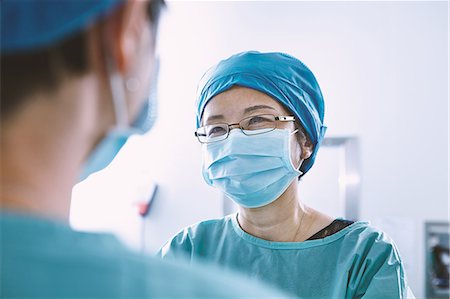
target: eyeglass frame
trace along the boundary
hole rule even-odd
[[[258,135],[267,133],[272,131],[276,129],[277,127],[276,125],[272,130],[259,133],[251,134],[247,134],[243,128],[242,127],[241,123],[245,120],[249,118],[265,115],[272,115],[275,119],[275,121],[285,122],[296,121],[295,116],[290,115],[286,116],[276,116],[273,114],[267,113],[265,114],[260,114],[247,117],[244,118],[239,121],[239,123],[230,124],[226,123],[222,123],[212,124],[210,125],[225,125],[227,126],[227,130],[226,134],[223,135],[226,136],[222,139],[209,142],[202,142],[197,131],[200,129],[209,125],[202,126],[197,129],[194,133],[195,137],[197,137],[197,140],[202,144],[208,144],[226,140],[228,137],[232,127],[236,128],[236,125],[242,132],[242,133],[248,136]]]

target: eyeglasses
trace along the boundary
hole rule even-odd
[[[233,124],[220,123],[203,126],[196,130],[195,135],[198,139],[200,143],[211,143],[223,140],[229,137],[230,127],[239,127],[244,134],[249,136],[267,133],[277,128],[277,121],[286,122],[295,121],[294,116],[275,116],[271,114],[263,114],[252,116],[242,119],[239,123]]]

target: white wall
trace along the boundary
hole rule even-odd
[[[304,61],[316,75],[325,96],[327,136],[358,136],[361,142],[362,176],[361,217],[383,228],[395,238],[406,261],[409,281],[418,298],[424,297],[423,222],[429,220],[448,220],[448,7],[446,2],[194,2],[188,3],[170,2],[160,32],[161,64],[159,101],[159,118],[154,130],[146,136],[132,139],[109,169],[78,186],[74,192],[72,223],[77,228],[115,231],[131,246],[138,247],[140,223],[130,203],[145,194],[147,182],[156,181],[160,188],[146,224],[147,247],[154,251],[181,228],[194,222],[221,215],[221,196],[203,183],[200,173],[200,145],[195,141],[194,98],[198,80],[206,69],[220,60],[240,51],[251,50],[288,52]]]

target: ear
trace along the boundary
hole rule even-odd
[[[110,49],[104,49],[110,53],[108,53],[113,61],[111,62],[118,72],[124,75],[134,66],[138,57],[138,53],[142,45],[142,36],[150,25],[146,7],[149,3],[146,1],[127,1],[122,4],[122,7],[116,10],[105,22],[105,31],[106,42],[104,45],[110,47]]]
[[[301,159],[304,160],[308,159],[312,154],[314,149],[313,145],[309,139],[310,138],[304,138],[302,142],[301,141],[301,146],[302,150]]]

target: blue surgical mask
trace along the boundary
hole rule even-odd
[[[110,78],[110,83],[116,120],[116,124],[104,137],[91,153],[84,165],[80,176],[79,181],[86,179],[91,174],[100,171],[109,165],[124,145],[129,137],[134,134],[144,134],[148,132],[154,124],[156,117],[156,96],[157,78],[159,67],[159,61],[156,59],[155,70],[153,76],[154,81],[150,84],[150,88],[147,99],[144,102],[135,120],[132,125],[128,125],[128,113],[127,113],[125,96],[123,79],[117,73],[113,73]]]
[[[290,139],[293,133],[284,129],[276,129],[267,133],[248,136],[238,129],[233,129],[225,140],[204,145],[203,176],[208,184],[222,190],[225,194],[239,205],[248,208],[258,208],[269,204],[282,195],[295,178],[303,173],[293,166],[291,159],[291,150]]]

